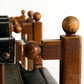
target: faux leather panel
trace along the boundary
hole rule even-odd
[[[19,68],[17,64],[5,64],[5,84],[24,84],[20,73]]]
[[[0,38],[0,63],[14,63],[15,59],[15,39],[13,37],[9,37],[7,38]],[[10,57],[9,60],[5,60],[2,55],[4,53],[9,53]]]
[[[24,82],[24,84],[58,84],[55,80],[51,75],[47,69],[46,68],[42,68],[36,69],[35,70],[30,72],[26,71],[22,68],[20,64],[19,63],[19,67],[21,74],[22,78]]]
[[[10,37],[10,33],[9,22],[0,22],[0,37]]]

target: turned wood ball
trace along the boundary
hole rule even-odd
[[[23,10],[21,12],[23,16],[25,14],[25,10]]]
[[[22,27],[18,24],[17,23],[14,27],[14,32],[16,33],[20,33],[22,31]]]
[[[26,57],[27,57],[31,59],[33,59],[37,57],[41,54],[41,49],[40,44],[34,41],[29,41],[26,45]]]
[[[41,14],[38,12],[34,13],[34,16],[33,16],[36,21],[39,21],[41,18]]]
[[[33,17],[33,11],[28,11],[28,15],[30,18]]]
[[[62,23],[62,25],[63,29],[67,35],[71,35],[69,34],[74,35],[76,33],[79,28],[79,22],[77,18],[73,16],[69,16],[65,18],[64,19]]]

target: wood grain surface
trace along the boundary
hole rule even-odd
[[[60,62],[60,84],[81,84],[81,58],[82,44],[82,38],[79,36],[75,36],[77,35],[73,36],[69,37],[71,36],[61,36],[62,44],[62,60]]]

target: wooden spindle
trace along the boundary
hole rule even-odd
[[[39,12],[35,12],[37,13],[34,13],[33,18],[34,18],[36,22],[33,23],[33,32],[34,32],[33,36],[33,40],[41,44],[42,36],[42,22],[38,21],[41,19],[41,14]],[[37,57],[36,57],[34,61],[34,64],[36,68],[38,67],[39,68],[43,67],[43,65],[42,61],[43,63],[42,58],[41,56]]]
[[[35,64],[33,63],[35,60],[35,59],[40,57],[41,51],[41,49],[40,44],[34,41],[29,41],[28,43],[27,41],[26,48],[26,56],[29,60],[30,64],[34,64],[33,65]],[[31,65],[27,66],[29,67],[28,71],[31,71],[35,68],[37,68],[33,66],[33,69]],[[39,59],[36,61],[38,62]],[[32,60],[33,60],[33,61],[32,62]],[[40,66],[40,65],[39,64],[39,66]]]

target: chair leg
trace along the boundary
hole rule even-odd
[[[0,64],[0,84],[5,84],[5,64]]]

